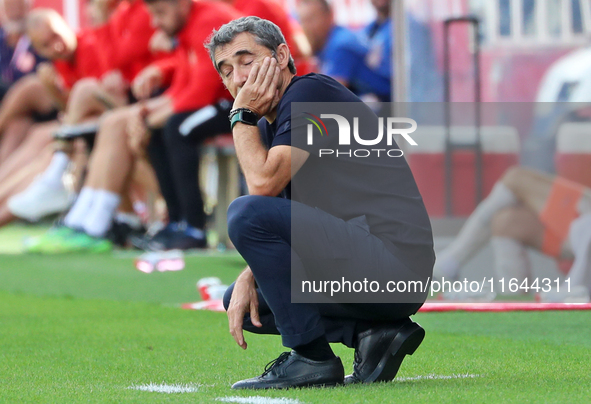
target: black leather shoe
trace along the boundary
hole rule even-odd
[[[405,355],[412,355],[424,339],[425,331],[420,325],[408,319],[399,325],[373,328],[359,334],[355,348],[354,372],[343,380],[345,384],[368,383],[393,380],[400,367]]]
[[[336,357],[326,361],[316,361],[305,358],[293,351],[282,353],[279,357],[267,365],[263,374],[257,377],[240,381],[233,385],[231,389],[284,389],[296,387],[328,386],[332,386],[343,383],[344,375],[344,369],[340,358]]]

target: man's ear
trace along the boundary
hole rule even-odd
[[[284,43],[283,43],[278,46],[276,53],[277,55],[277,61],[278,59],[280,69],[282,70],[286,68],[289,62],[290,56],[290,51],[288,46]]]

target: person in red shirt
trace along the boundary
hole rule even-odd
[[[120,1],[115,7],[110,3],[111,14],[101,26],[86,30],[76,36],[76,51],[64,52],[68,47],[60,44],[72,42],[73,33],[62,21],[54,22],[54,13],[42,11],[35,22],[39,46],[48,47],[44,51],[49,58],[54,59],[55,72],[51,72],[55,77],[46,80],[59,83],[56,94],[68,99],[62,121],[64,125],[57,131],[63,133],[83,130],[91,134],[100,115],[110,108],[126,105],[130,102],[129,84],[138,72],[154,60],[155,55],[150,51],[149,41],[155,31],[146,5],[140,0]],[[59,141],[55,141],[55,151],[50,165],[40,177],[23,192],[11,198],[8,205],[12,212],[19,217],[34,221],[48,214],[67,209],[71,200],[70,192],[64,187],[61,178],[72,160],[77,160],[80,173],[86,164],[86,144],[81,140]],[[56,35],[47,26],[57,26],[62,35]],[[78,160],[74,155],[74,150],[78,150]]]
[[[141,0],[120,1],[104,25],[86,31],[83,35],[91,34],[96,42],[96,49],[97,55],[93,57],[86,57],[87,62],[95,62],[97,66],[102,72],[98,78],[96,74],[86,74],[84,84],[79,83],[86,88],[75,93],[79,96],[73,98],[68,106],[68,110],[64,122],[68,124],[78,124],[87,114],[96,115],[97,111],[104,112],[104,108],[110,108],[126,105],[131,101],[129,91],[130,84],[139,72],[156,59],[156,55],[150,49],[150,40],[156,30],[151,24],[150,16],[146,6]]]
[[[149,41],[155,30],[151,25],[149,13],[141,0],[122,1],[104,25],[84,30],[76,35],[56,11],[48,9],[39,9],[32,12],[29,18],[28,27],[33,45],[41,55],[52,61],[55,72],[45,67],[42,75],[49,88],[53,88],[53,92],[64,107],[70,91],[79,80],[87,78],[92,78],[109,93],[119,94],[125,92],[128,86],[138,72],[154,60],[149,48]],[[84,100],[75,100],[73,107],[85,104]]]
[[[57,119],[57,105],[65,105],[68,89],[78,78],[88,75],[98,76],[103,73],[100,55],[96,50],[94,33],[90,32],[77,36],[67,25],[63,18],[55,10],[37,9],[29,13],[26,23],[27,33],[33,46],[41,56],[55,62],[55,68],[50,62],[40,65],[36,74],[22,79],[8,95],[0,110],[0,126],[6,125],[18,118],[28,116],[39,121],[49,121]],[[31,164],[32,157],[47,164],[51,157],[51,151],[43,148],[51,143],[51,135],[57,127],[52,123],[34,128],[26,134],[26,139],[10,156],[3,165],[1,178],[10,179],[21,179],[11,187],[4,187],[6,199],[30,184],[34,177],[45,168],[42,164]],[[0,224],[11,220],[15,217],[3,202]]]
[[[83,245],[87,251],[102,250],[105,245],[104,237],[120,202],[120,195],[127,185],[137,156],[145,154],[147,145],[151,144],[148,151],[158,178],[162,193],[168,205],[170,224],[163,234],[174,235],[159,243],[157,238],[150,240],[156,248],[193,248],[206,247],[203,206],[198,184],[198,162],[197,145],[207,136],[229,132],[227,114],[231,107],[230,96],[220,80],[203,45],[213,30],[240,16],[234,8],[220,2],[204,0],[145,0],[155,26],[169,37],[174,38],[175,49],[169,59],[154,63],[138,74],[132,86],[135,94],[141,101],[136,105],[116,109],[103,115],[85,183],[76,202],[65,218],[66,231],[57,236],[48,235],[52,240],[51,246],[60,245],[60,251],[70,251],[72,233],[76,233],[76,249]],[[161,87],[165,80],[170,78],[170,86],[161,96],[147,99],[154,89]]]
[[[9,93],[0,110],[0,128],[21,117],[28,116],[40,121],[49,121],[57,119],[57,106],[65,106],[68,90],[75,81],[84,76],[92,76],[99,77],[103,72],[104,64],[97,50],[96,39],[92,32],[76,35],[61,16],[56,11],[49,9],[36,9],[29,13],[26,23],[27,33],[33,46],[40,55],[55,63],[55,66],[50,63],[44,63],[39,66],[36,75],[25,78],[15,86],[14,90]],[[44,130],[45,136],[34,136],[35,129],[30,134],[32,142],[25,141],[10,157],[3,172],[13,174],[29,165],[32,156],[36,156],[40,149],[51,142],[51,133],[56,129]]]
[[[30,13],[27,22],[27,31],[33,46],[39,54],[50,61],[39,67],[37,75],[53,99],[53,104],[65,111],[62,122],[69,125],[79,123],[82,119],[97,118],[105,109],[104,105],[92,96],[93,89],[97,87],[97,82],[108,69],[105,43],[101,41],[100,31],[96,29],[88,29],[76,34],[56,11],[49,9],[36,9]],[[59,141],[54,142],[55,150],[47,167],[27,188],[9,198],[7,204],[8,210],[15,216],[31,221],[35,221],[48,214],[60,212],[68,208],[74,196],[65,187],[61,179],[71,160],[77,160],[80,175],[86,161],[86,147],[80,139],[78,147],[73,147],[76,143]],[[30,145],[26,142],[18,154],[24,158],[22,165],[28,165],[25,147]],[[47,136],[47,142],[51,142],[51,136]],[[71,156],[77,149],[76,158]],[[50,135],[56,132],[54,128]],[[62,130],[63,126],[56,131]]]
[[[216,75],[203,44],[214,29],[235,18],[241,17],[237,11],[224,3],[205,1],[193,2],[156,0],[146,0],[157,27],[178,43],[172,60],[164,60],[157,63],[151,68],[156,79],[151,83],[154,87],[170,79],[170,87],[164,95],[172,100],[171,104],[147,113],[146,120],[150,126],[156,127],[163,121],[159,114],[170,114],[162,130],[154,132],[147,150],[157,175],[162,193],[167,203],[170,222],[167,228],[152,238],[143,240],[143,246],[149,249],[192,248],[205,247],[205,216],[198,181],[199,154],[197,146],[208,136],[229,132],[227,116],[231,106],[230,96]],[[183,30],[175,32],[174,25],[162,15],[175,6],[183,8],[188,5],[193,8]],[[147,142],[141,120],[134,119],[137,131],[130,133],[130,147],[140,154]],[[135,89],[138,98],[144,97],[154,89],[149,87],[144,93],[138,85]],[[211,15],[205,16],[206,10],[211,10]],[[171,75],[171,65],[176,67]]]
[[[42,60],[32,49],[29,38],[25,34],[26,17],[30,11],[32,4],[27,0],[1,0],[0,5],[0,100],[2,100],[8,91],[22,78],[28,75],[33,75],[36,71],[37,66]],[[6,160],[9,156],[21,143],[34,122],[29,116],[11,121],[5,131],[0,132],[0,163]]]
[[[24,77],[13,84],[2,101],[0,112],[0,133],[4,133],[16,124],[23,121],[43,122],[55,119],[57,115],[56,107],[51,93],[44,85],[44,80],[49,78],[54,72],[46,63],[41,63],[38,67],[37,72]],[[59,45],[59,50],[65,54],[74,50],[76,38],[69,28],[61,25],[62,19],[57,15],[59,19],[53,21],[55,26],[59,28],[60,33],[55,35],[53,42]],[[19,141],[14,143],[10,150],[3,150],[2,156],[4,161],[25,138],[28,127],[19,134]],[[34,21],[44,11],[34,10],[27,17],[27,22]]]
[[[56,97],[57,101],[64,107],[66,103],[68,92],[78,80],[87,77],[100,78],[106,71],[107,66],[106,55],[102,48],[96,31],[92,30],[83,31],[76,35],[61,16],[53,9],[37,9],[32,11],[28,19],[27,30],[33,46],[39,54],[52,62],[54,71],[47,67],[40,74],[44,82]]]
[[[197,147],[206,137],[229,132],[227,115],[231,106],[230,95],[216,76],[216,72],[209,62],[209,57],[203,45],[213,30],[240,15],[234,8],[220,2],[204,1],[193,2],[184,0],[145,0],[152,14],[154,23],[163,33],[174,39],[177,46],[171,59],[159,61],[146,70],[152,71],[155,79],[147,89],[135,86],[135,94],[141,99],[165,82],[170,80],[170,86],[163,97],[170,99],[170,103],[145,111],[147,125],[157,128],[166,121],[162,130],[153,131],[147,150],[158,178],[162,194],[167,204],[170,223],[164,231],[140,242],[138,246],[150,249],[193,248],[205,247],[205,217],[198,179],[199,156]],[[134,129],[130,134],[130,145],[136,153],[142,153],[147,142],[146,131],[141,120],[137,117],[133,119]],[[172,18],[174,7],[183,10],[184,6],[191,9],[184,27],[179,31]],[[143,82],[138,78],[134,84]]]
[[[128,101],[127,91],[131,82],[139,72],[154,60],[154,55],[150,50],[149,45],[150,39],[156,30],[151,25],[150,16],[144,3],[140,0],[121,1],[105,24],[99,27],[88,29],[77,35],[79,44],[73,58],[68,61],[58,60],[53,63],[64,81],[65,89],[71,89],[75,83],[83,78],[95,78],[96,88],[88,88],[85,92],[92,95],[107,92],[101,95],[101,102],[110,101],[109,106],[125,105]],[[75,101],[71,107],[78,108],[90,100],[71,100]],[[75,115],[81,115],[78,111]]]
[[[159,56],[150,50],[150,41],[156,30],[151,23],[151,18],[147,8],[142,0],[132,0],[121,2],[106,24],[98,29],[100,39],[107,54],[107,72],[102,78],[102,85],[108,92],[127,91],[130,84],[139,72],[155,60]]]

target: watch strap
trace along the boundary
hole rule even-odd
[[[231,111],[229,117],[230,118],[231,130],[239,122],[252,126],[256,126],[258,122],[258,118],[256,114],[252,111],[246,108],[238,108]]]

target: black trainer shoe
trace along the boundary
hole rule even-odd
[[[207,248],[207,239],[204,231],[188,227],[186,223],[181,222],[179,223],[170,223],[166,226],[150,237],[147,235],[144,240],[136,240],[134,245],[146,251],[157,251],[180,250],[202,249]]]
[[[344,369],[340,358],[336,357],[326,361],[316,361],[305,358],[293,351],[282,353],[279,357],[267,365],[263,374],[257,377],[240,381],[233,385],[231,389],[284,389],[297,387],[328,386],[333,386],[343,383],[344,373]]]
[[[138,238],[143,236],[146,230],[142,225],[140,228],[135,228],[126,223],[116,222],[118,221],[113,221],[113,225],[107,233],[106,238],[110,240],[114,245],[125,248],[132,246],[132,239]]]
[[[138,236],[132,236],[130,239],[133,246],[138,249],[146,251],[164,251],[164,243],[178,227],[178,223],[168,223],[167,225],[158,227],[152,226],[144,235]],[[151,246],[149,243],[153,242]]]
[[[163,242],[164,250],[182,250],[184,251],[194,249],[202,249],[207,248],[207,239],[204,237],[200,238],[196,238],[181,231],[177,231],[172,233],[170,237]]]
[[[385,326],[370,329],[359,334],[355,349],[354,369],[353,374],[347,376],[344,381],[345,384],[368,383],[393,380],[400,367],[405,355],[412,355],[424,339],[425,331],[420,325],[407,318],[401,325]]]

